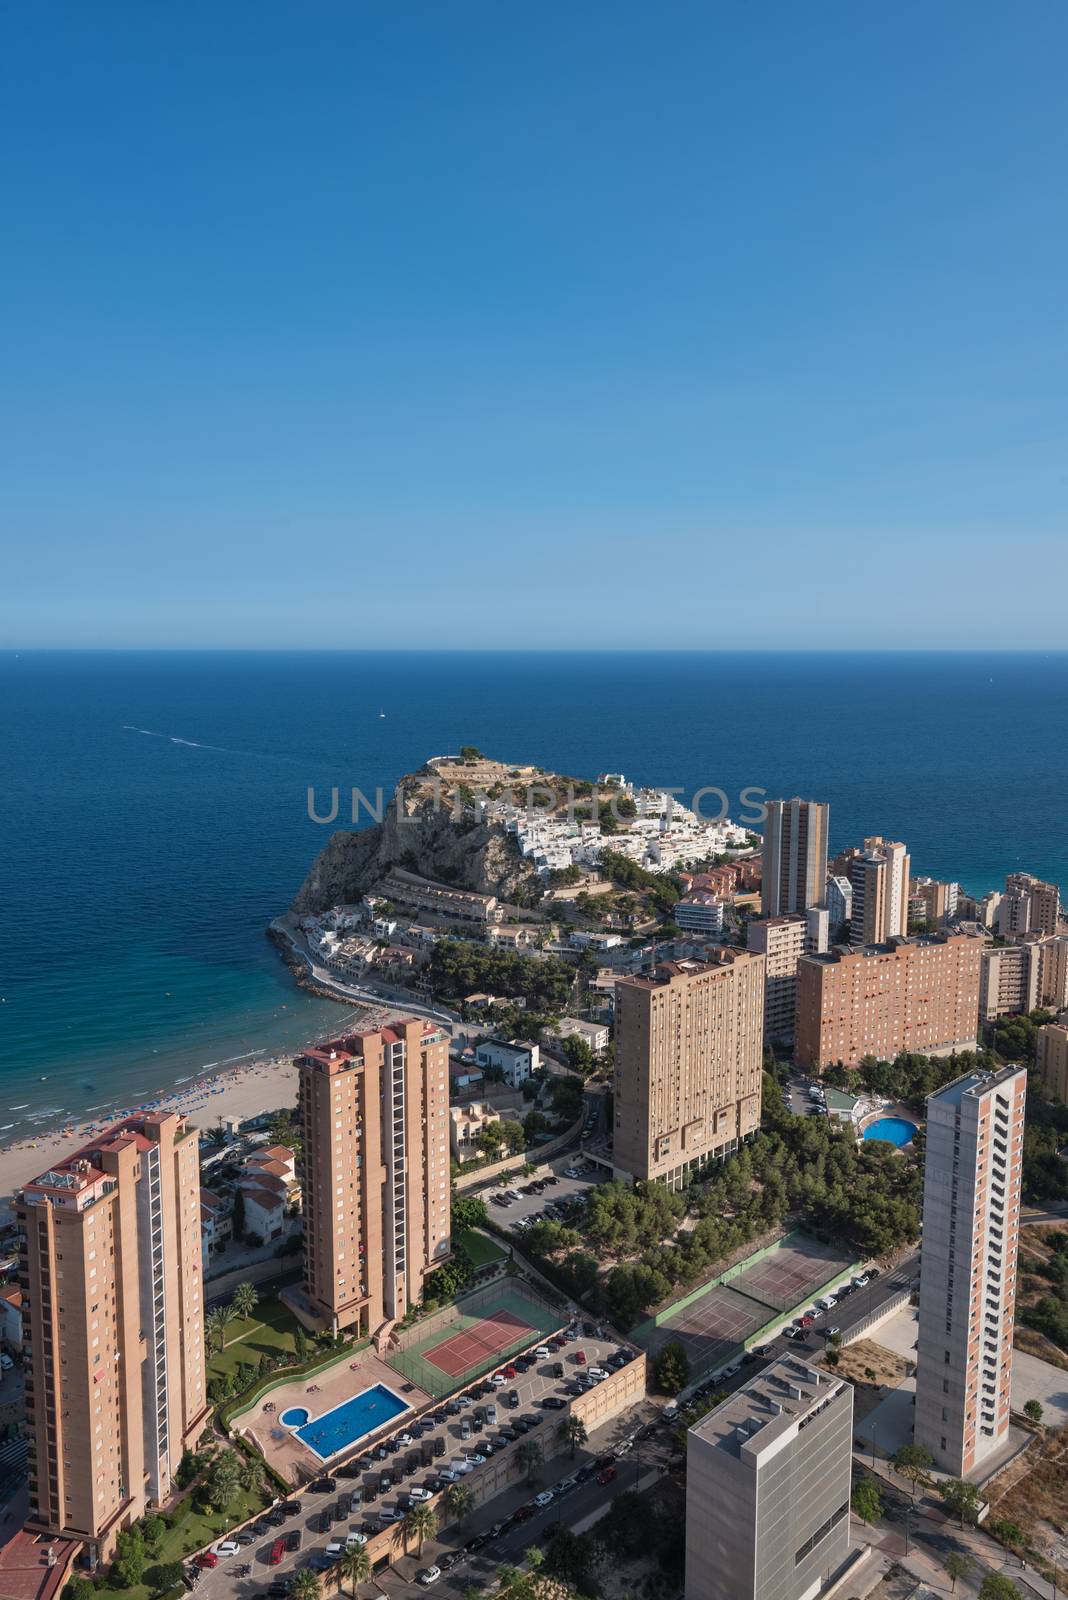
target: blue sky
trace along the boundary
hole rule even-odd
[[[0,643],[11,645],[904,647],[1062,645],[1068,467],[1066,7],[1058,3],[761,4],[357,0],[55,4],[0,7],[0,118],[6,173],[0,278],[0,523],[9,552],[0,589]]]

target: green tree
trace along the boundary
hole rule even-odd
[[[473,745],[466,744],[460,747],[459,756],[460,761],[466,764],[473,764],[484,759],[483,755],[480,749]]]
[[[944,1568],[951,1581],[952,1592],[956,1593],[956,1588],[958,1581],[966,1576],[970,1570],[971,1563],[963,1553],[953,1550],[948,1553],[945,1559]]]
[[[898,1473],[912,1483],[912,1497],[915,1501],[917,1487],[919,1483],[929,1481],[930,1470],[933,1465],[933,1455],[924,1445],[912,1444],[903,1446],[891,1457],[891,1464]]]
[[[456,1195],[451,1202],[451,1227],[454,1234],[472,1228],[480,1227],[486,1223],[488,1216],[486,1204],[483,1200],[475,1196]]]
[[[990,1573],[983,1581],[979,1590],[979,1600],[1024,1600],[1018,1587],[1001,1573]]]
[[[526,1438],[518,1447],[516,1458],[518,1463],[525,1474],[528,1487],[533,1486],[543,1465],[543,1453],[541,1445],[536,1439]]]
[[[250,1318],[259,1301],[259,1294],[254,1285],[246,1281],[239,1284],[233,1296],[232,1304],[237,1316],[246,1320]]]
[[[228,1319],[222,1309],[216,1308],[207,1313],[204,1324],[205,1338],[209,1353],[219,1353],[224,1348],[225,1338],[225,1330]]]
[[[140,1522],[142,1534],[148,1548],[154,1551],[168,1528],[168,1524],[164,1517],[154,1513],[144,1515]]]
[[[462,1524],[474,1509],[474,1497],[472,1489],[466,1484],[460,1481],[447,1485],[444,1495],[444,1502],[447,1510],[457,1523]]]
[[[250,1455],[242,1458],[241,1467],[241,1484],[250,1494],[263,1496],[267,1486],[267,1475],[265,1463],[258,1455]]]
[[[78,1577],[69,1581],[64,1588],[64,1600],[95,1600],[97,1593],[96,1587],[92,1580],[83,1577]]]
[[[345,1552],[339,1563],[339,1576],[348,1583],[353,1600],[355,1600],[357,1586],[370,1580],[372,1572],[372,1564],[366,1546],[362,1544]]]
[[[559,1433],[562,1440],[569,1446],[571,1460],[575,1458],[577,1448],[587,1442],[588,1435],[586,1426],[581,1417],[571,1413],[561,1423]]]
[[[425,1503],[417,1503],[410,1506],[403,1519],[403,1528],[405,1548],[410,1538],[417,1540],[417,1556],[421,1555],[425,1540],[434,1537],[438,1528],[437,1518],[432,1508]]]
[[[185,1568],[180,1561],[172,1561],[158,1564],[147,1569],[144,1578],[155,1594],[162,1594],[182,1583]]]
[[[883,1509],[881,1497],[875,1484],[870,1478],[865,1477],[858,1482],[852,1491],[851,1500],[851,1508],[865,1523],[872,1524],[881,1517]]]
[[[961,1529],[966,1523],[973,1524],[977,1522],[980,1506],[979,1493],[975,1485],[960,1479],[950,1479],[939,1485],[939,1493],[951,1512],[959,1517]]]
[[[656,1359],[654,1370],[654,1380],[656,1388],[666,1394],[677,1395],[689,1382],[690,1369],[688,1356],[682,1342],[676,1339],[668,1342],[663,1346]]]
[[[294,1334],[294,1345],[298,1362],[302,1364],[307,1361],[310,1351],[309,1341],[306,1332],[302,1326],[298,1324]]]
[[[244,1476],[244,1467],[233,1450],[224,1450],[214,1459],[202,1485],[200,1496],[206,1508],[215,1511],[224,1511],[230,1507],[242,1489]]]
[[[141,1582],[147,1566],[147,1557],[144,1539],[139,1527],[135,1526],[120,1531],[116,1540],[116,1557],[113,1569],[118,1586],[122,1588],[133,1588]]]
[[[234,1239],[239,1241],[244,1239],[246,1230],[246,1213],[244,1191],[238,1186],[234,1191],[232,1213],[232,1231]]]
[[[1023,1413],[1027,1419],[1037,1426],[1041,1425],[1043,1417],[1043,1408],[1040,1402],[1034,1398],[1026,1402],[1023,1408]]]
[[[319,1600],[322,1593],[320,1580],[316,1573],[309,1568],[302,1568],[295,1574],[289,1593],[293,1600]]]

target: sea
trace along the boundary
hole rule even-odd
[[[264,934],[268,920],[286,908],[334,826],[347,826],[352,788],[372,799],[429,758],[472,743],[490,755],[590,777],[610,770],[642,784],[674,785],[683,801],[704,789],[703,807],[748,820],[760,796],[800,795],[830,801],[832,849],[877,832],[909,843],[914,869],[983,892],[1022,868],[1067,886],[1068,654],[944,653],[436,653],[6,652],[0,665],[0,1142],[150,1098],[220,1066],[293,1050],[336,1025],[343,1008],[300,991]],[[333,825],[312,820],[310,810],[327,816],[337,786],[341,813]],[[398,615],[398,634],[418,634],[417,617]]]

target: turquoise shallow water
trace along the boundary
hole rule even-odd
[[[296,1046],[337,1019],[340,1009],[297,991],[262,930],[288,902],[329,832],[307,816],[307,788],[385,790],[428,756],[472,741],[491,753],[589,775],[615,769],[644,782],[724,789],[736,816],[745,785],[829,799],[834,847],[878,831],[909,842],[915,867],[983,890],[1022,867],[1068,883],[1063,797],[1068,790],[1068,656],[693,654],[619,655],[0,653],[0,1140],[17,1137],[31,1114],[80,1115],[96,1105],[142,1099],[213,1062]]]

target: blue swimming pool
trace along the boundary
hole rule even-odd
[[[281,1414],[280,1420],[284,1425],[292,1427],[297,1437],[324,1461],[411,1409],[403,1399],[383,1384],[378,1384],[361,1392],[313,1420],[308,1420],[309,1413],[302,1408],[292,1408]]]
[[[898,1117],[884,1117],[877,1120],[864,1129],[863,1136],[864,1140],[880,1140],[891,1143],[900,1148],[909,1144],[918,1130],[917,1125],[906,1119]]]

